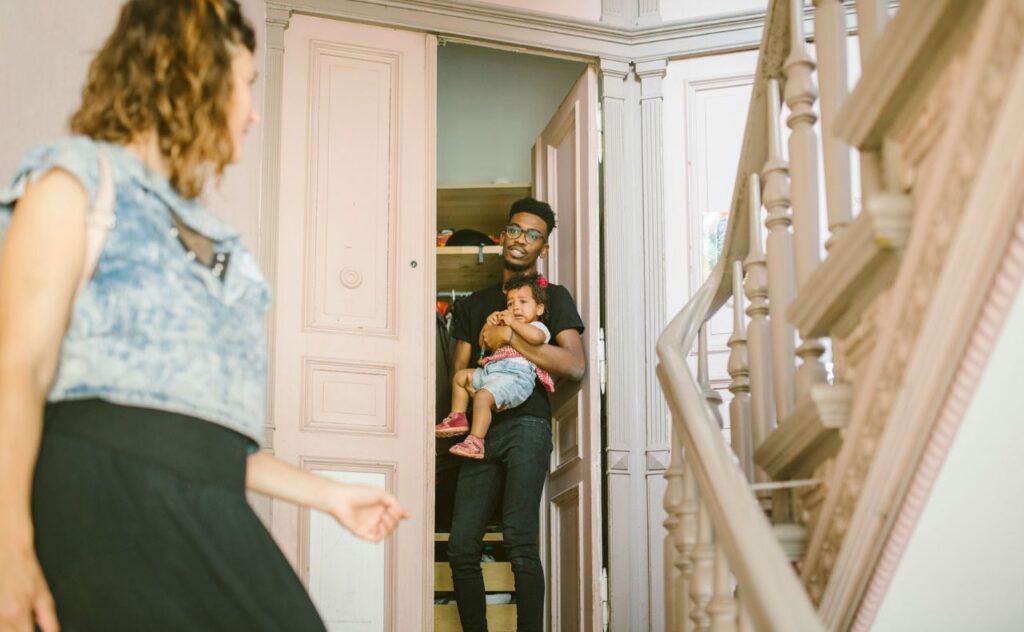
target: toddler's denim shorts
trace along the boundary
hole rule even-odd
[[[528,362],[518,357],[491,362],[476,370],[473,375],[472,385],[475,390],[485,389],[492,394],[495,400],[495,408],[500,411],[509,408],[513,408],[525,402],[534,390],[536,379],[536,369]]]

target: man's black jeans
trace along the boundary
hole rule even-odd
[[[514,574],[517,609],[517,629],[521,632],[543,631],[545,586],[538,545],[540,502],[548,470],[552,445],[550,421],[539,417],[521,416],[502,420],[492,425],[486,438],[486,458],[481,461],[465,459],[461,465],[454,505],[454,513],[448,548],[448,558],[452,567],[455,595],[464,632],[487,631],[484,583],[480,565],[483,535],[499,497],[503,497],[502,512],[504,546]]]

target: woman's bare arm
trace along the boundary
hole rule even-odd
[[[45,631],[57,629],[53,603],[34,556],[30,505],[32,477],[42,432],[42,409],[59,360],[59,351],[84,263],[86,192],[79,182],[63,170],[55,169],[30,186],[16,205],[0,259],[0,478],[4,483],[0,487],[0,625],[29,626],[33,620]]]
[[[250,456],[247,461],[246,480],[246,489],[315,509],[331,514],[343,526],[359,537],[375,542],[380,540],[393,530],[400,520],[409,517],[392,496],[382,489],[367,486],[343,484],[298,468],[270,454],[261,452]]]

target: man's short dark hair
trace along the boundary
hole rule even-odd
[[[556,226],[555,214],[551,207],[548,203],[528,197],[518,200],[513,203],[509,212],[509,220],[511,220],[512,216],[519,213],[527,213],[532,214],[544,221],[547,227],[546,237],[549,236]]]

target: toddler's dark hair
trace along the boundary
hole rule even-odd
[[[547,288],[548,283],[545,277],[539,274],[528,274],[515,276],[508,280],[503,287],[503,291],[507,294],[509,291],[523,287],[530,287],[535,301],[541,305],[547,305],[549,298],[549,294]]]

